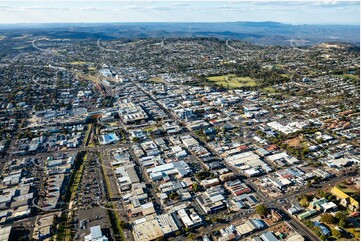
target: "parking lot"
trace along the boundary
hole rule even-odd
[[[83,209],[76,211],[76,217],[77,219],[75,221],[76,223],[74,227],[77,232],[76,238],[80,240],[84,240],[84,236],[89,234],[90,232],[90,227],[100,225],[100,226],[104,232],[108,231],[108,234],[104,234],[108,237],[108,239],[112,238],[109,236],[111,235],[110,230],[110,223],[108,219],[107,211],[104,209],[100,207],[91,207],[93,208]]]
[[[93,154],[90,153],[88,157],[88,162],[85,164],[84,171],[81,182],[78,188],[78,194],[74,200],[75,208],[74,213],[73,228],[75,232],[75,240],[84,240],[84,236],[88,235],[90,232],[90,227],[100,225],[104,235],[106,235],[109,239],[112,238],[111,233],[110,227],[110,222],[108,216],[107,210],[97,205],[103,203],[100,201],[105,201],[106,197],[104,183],[101,176],[101,169],[95,158]]]

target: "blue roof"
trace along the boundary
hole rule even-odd
[[[278,241],[278,239],[272,234],[274,233],[268,232],[265,233],[260,236],[264,241]]]
[[[109,133],[111,134],[106,134],[102,136],[100,137],[102,137],[104,141],[101,143],[107,143],[105,144],[109,143],[114,142],[119,140],[116,134],[114,133]]]
[[[253,221],[252,219],[252,222],[256,227],[260,229],[265,227],[265,224],[263,220],[254,219]]]
[[[95,226],[90,228],[91,236],[92,239],[97,239],[102,237],[102,234],[100,226],[98,225],[99,226]]]
[[[298,177],[298,176],[302,175],[300,173],[293,170],[289,168],[286,170],[293,175]]]
[[[315,226],[320,227],[321,231],[323,235],[329,235],[331,232],[329,229],[322,224],[318,222],[314,222],[314,224]]]

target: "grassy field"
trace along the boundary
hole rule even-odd
[[[150,132],[154,131],[157,127],[155,126],[151,126],[144,128],[145,133],[146,132]]]
[[[290,78],[292,75],[293,74],[281,74],[282,77]]]
[[[76,195],[76,193],[81,182],[81,179],[83,174],[84,168],[84,164],[87,160],[88,153],[86,153],[83,159],[83,163],[80,166],[79,170],[77,170],[75,174],[73,183],[70,188],[71,195],[70,200],[72,202]]]
[[[90,138],[90,136],[93,126],[93,124],[88,124],[87,130],[85,136],[84,140],[83,141],[83,145],[86,146],[89,138]]]
[[[91,71],[96,71],[97,70],[96,67],[88,67],[88,70]]]
[[[284,68],[284,65],[279,64],[275,64],[275,65],[272,66],[276,68],[278,69],[280,69]]]
[[[360,77],[355,75],[349,74],[344,74],[339,76],[346,79],[350,79],[356,81],[360,81]]]
[[[87,160],[88,153],[84,153],[86,154],[82,158],[81,156],[82,162],[78,165],[81,165],[76,169],[74,170],[69,182],[69,187],[64,202],[68,203],[69,202],[73,201],[78,191],[78,188],[81,183],[81,179],[84,171],[84,164]],[[56,236],[56,240],[61,241],[67,241],[71,240],[71,229],[69,225],[69,221],[71,218],[71,214],[66,214],[68,213],[63,212],[60,218],[60,221],[57,234]]]
[[[76,65],[83,65],[88,64],[86,62],[82,61],[74,61],[69,64]]]
[[[95,83],[98,83],[100,78],[100,74],[98,73],[95,75],[89,75],[78,72],[77,73],[78,77],[85,80],[89,80]]]
[[[158,77],[153,77],[148,80],[148,81],[156,83],[165,83],[165,82],[162,78]]]
[[[269,86],[269,87],[262,88],[261,91],[265,93],[276,93],[276,91],[273,87]]]
[[[207,79],[217,85],[222,86],[226,88],[235,88],[248,87],[252,87],[257,86],[257,84],[255,80],[249,77],[237,77],[236,75],[228,74],[230,75],[216,76],[208,77]]]

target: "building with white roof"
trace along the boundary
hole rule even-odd
[[[220,185],[207,189],[207,191],[201,194],[196,197],[196,200],[199,205],[206,214],[211,213],[215,211],[220,210],[225,208],[225,203],[226,199],[223,195],[225,191],[223,187]]]
[[[287,125],[285,126],[275,121],[276,122],[273,122],[267,123],[268,126],[273,129],[277,131],[279,131],[287,135],[288,134],[293,133],[300,130],[300,128],[297,128],[296,125]]]
[[[226,162],[230,165],[235,167],[240,170],[241,170],[248,176],[252,176],[260,174],[259,168],[266,172],[272,171],[272,169],[266,162],[262,161],[258,155],[251,151],[247,151],[249,152],[245,152],[229,156],[226,158]]]
[[[108,241],[108,238],[102,234],[101,228],[99,225],[97,226],[90,227],[90,234],[85,236],[84,239],[86,241]]]
[[[11,224],[10,226],[5,226],[0,228],[0,241],[7,241],[9,240],[9,236],[12,228]]]
[[[200,225],[202,223],[202,219],[199,216],[194,210],[190,211],[187,214],[187,210],[183,208],[183,209],[178,210],[177,213],[180,219],[187,229],[188,228],[189,228]]]
[[[128,103],[126,102],[123,103],[118,103],[115,105],[119,107],[119,108],[118,112],[121,119],[125,124],[132,123],[137,121],[149,119],[147,115],[140,105],[135,104],[131,102]]]
[[[146,172],[152,180],[157,181],[155,180],[160,180],[165,176],[172,175],[176,175],[180,177],[181,178],[185,176],[190,172],[190,168],[189,167],[184,161],[179,161],[181,162],[174,162],[166,164],[156,166],[152,168],[147,169]]]
[[[266,160],[270,161],[270,162],[274,163],[278,161],[281,161],[283,164],[283,160],[284,161],[291,165],[300,163],[298,162],[300,161],[296,158],[287,154],[286,152],[282,152],[277,154],[266,156]]]

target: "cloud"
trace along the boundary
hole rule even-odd
[[[189,4],[183,3],[175,3],[171,5],[179,7],[185,7],[189,6]]]
[[[104,11],[108,11],[112,10],[111,8],[107,8],[93,7],[82,7],[84,8],[79,8],[80,11],[100,11],[98,12]]]
[[[359,2],[355,1],[348,2],[338,1],[330,1],[326,2],[318,1],[252,1],[204,1],[200,0],[192,1],[173,1],[169,0],[145,1],[119,1],[98,0],[94,1],[76,0],[69,1],[41,0],[33,1],[0,1],[0,23],[19,22],[44,21],[56,21],[60,22],[67,21],[91,22],[99,19],[104,22],[123,21],[127,22],[136,21],[184,21],[184,19],[191,21],[200,21],[204,22],[211,21],[276,21],[288,23],[326,23],[331,22],[348,23],[359,22]]]
[[[146,9],[154,10],[159,11],[171,11],[176,10],[178,9],[174,7],[158,6],[147,6]]]
[[[27,7],[20,7],[19,10],[26,11],[57,11],[61,10],[62,11],[67,11],[72,9],[70,8],[62,7],[58,7],[42,6],[29,6]]]
[[[135,10],[141,9],[144,9],[144,7],[138,6],[126,6],[122,8],[126,9]]]

